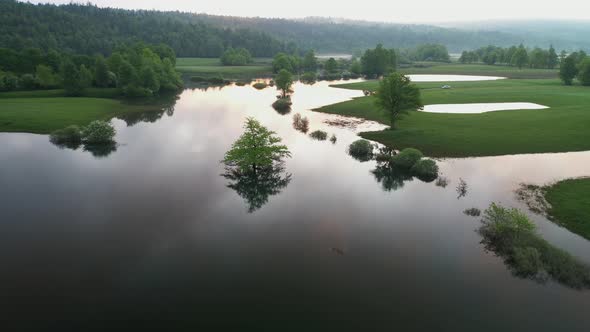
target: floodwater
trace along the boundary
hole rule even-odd
[[[466,114],[475,114],[495,111],[514,110],[522,110],[529,109],[536,110],[547,109],[547,106],[526,102],[513,102],[509,103],[477,103],[455,104],[437,104],[425,105],[423,111],[433,113],[443,113]]]
[[[433,74],[411,74],[407,75],[413,82],[450,82],[473,81],[484,81],[505,79],[505,77],[489,76],[465,75],[455,75]]]
[[[345,152],[359,131],[382,129],[382,125],[313,112],[309,109],[362,95],[360,91],[330,88],[327,81],[310,86],[295,84],[292,113],[281,115],[270,107],[278,92],[271,88],[259,91],[249,86],[184,91],[176,103],[160,113],[112,120],[117,130],[118,149],[100,153],[60,148],[51,144],[45,135],[0,133],[0,205],[2,213],[0,224],[0,294],[3,326],[15,323],[36,330],[105,330],[112,326],[139,329],[179,330],[300,331],[362,330],[441,331],[587,331],[590,324],[590,294],[549,281],[546,285],[513,276],[501,259],[483,250],[478,233],[479,219],[462,214],[467,207],[484,209],[492,202],[523,208],[512,192],[522,182],[541,184],[569,177],[589,175],[590,152],[439,160],[442,175],[447,181],[447,187],[380,172],[374,161],[360,163]],[[241,133],[244,120],[251,115],[278,134],[293,154],[282,171],[257,184],[225,178],[221,158]],[[546,240],[590,264],[590,242],[538,216],[532,216]],[[292,115],[298,113],[310,119],[310,132],[319,128],[337,136],[337,142],[317,141],[292,127]]]

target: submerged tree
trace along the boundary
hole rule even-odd
[[[282,68],[276,76],[275,79],[276,84],[278,89],[282,91],[282,93],[283,99],[287,94],[290,90],[293,83],[293,79],[292,74],[288,71]]]
[[[279,145],[281,138],[277,137],[275,132],[269,130],[253,118],[248,118],[244,126],[245,131],[225,155],[223,162],[230,167],[236,167],[242,172],[246,172],[251,171],[256,172],[260,169],[268,167],[272,167],[275,163],[280,162],[282,158],[291,156],[291,154],[285,145]]]
[[[279,145],[281,139],[253,118],[248,118],[244,126],[245,131],[226,154],[223,161],[226,165],[226,171],[222,176],[233,181],[227,186],[233,189],[249,203],[249,212],[253,212],[263,206],[268,200],[269,196],[277,194],[288,185],[291,179],[291,175],[284,172],[283,158],[292,156],[285,145]]]
[[[410,80],[407,76],[397,73],[393,73],[381,79],[378,90],[376,102],[377,106],[388,113],[389,113],[391,121],[391,127],[393,130],[396,121],[400,116],[410,110],[422,109],[423,105],[419,89],[416,85],[412,84]]]

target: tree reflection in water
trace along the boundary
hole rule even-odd
[[[397,167],[395,167],[389,163],[380,163],[371,172],[374,176],[377,182],[381,183],[383,190],[388,191],[395,191],[402,188],[405,182],[413,181],[413,176],[406,171]]]
[[[174,115],[176,101],[179,99],[178,95],[172,94],[156,97],[127,101],[127,102],[133,105],[145,105],[154,109],[142,112],[133,112],[127,113],[117,116],[118,119],[125,121],[128,127],[131,127],[141,122],[154,123],[162,118],[164,114],[170,117]]]
[[[117,144],[113,142],[114,143],[108,144],[85,144],[84,147],[84,151],[90,152],[94,157],[99,158],[104,158],[117,151]]]
[[[229,180],[227,187],[236,191],[248,204],[248,212],[251,213],[259,209],[268,202],[270,196],[278,195],[291,181],[292,175],[285,172],[284,162],[280,162],[268,167],[260,168],[255,171],[251,170],[244,172],[238,168],[230,167],[226,167],[225,172],[222,176]]]

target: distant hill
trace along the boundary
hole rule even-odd
[[[9,0],[0,0],[0,47],[20,49],[28,47],[53,48],[79,53],[90,54],[98,53],[109,54],[117,45],[142,41],[155,44],[164,43],[170,45],[180,57],[218,57],[228,47],[245,47],[256,57],[269,57],[281,51],[290,52],[312,49],[322,53],[350,53],[361,51],[380,43],[387,47],[409,48],[428,43],[444,44],[452,53],[488,45],[507,46],[522,43],[528,46],[547,46],[552,43],[558,50],[590,49],[590,41],[586,38],[590,32],[590,23],[568,22],[507,22],[476,24],[447,24],[443,26],[382,23],[330,18],[312,17],[298,20],[288,19],[252,18],[173,12],[101,8],[91,5],[70,4],[66,5],[31,4]]]

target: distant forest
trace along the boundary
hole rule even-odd
[[[286,44],[263,32],[240,28],[230,29],[219,28],[197,19],[187,20],[187,16],[176,12],[137,11],[103,8],[90,5],[71,4],[58,6],[46,4],[36,5],[9,0],[0,0],[0,47],[15,49],[38,48],[45,50],[55,49],[65,52],[92,55],[98,53],[109,55],[118,47],[140,41],[151,44],[168,44],[181,57],[219,57],[226,48],[232,47],[236,48],[241,47],[248,49],[253,56],[268,57],[280,52],[293,52],[297,49],[294,44]]]
[[[556,38],[539,45],[535,45],[539,40],[517,29],[513,31],[491,31],[473,27],[464,29],[439,27],[426,25],[407,25],[321,18],[310,18],[299,20],[236,17],[186,13],[102,8],[93,5],[71,4],[65,5],[33,4],[9,0],[0,0],[0,47],[16,49],[39,48],[45,51],[52,49],[79,54],[93,55],[99,53],[107,56],[118,47],[141,41],[152,44],[168,44],[181,57],[219,57],[229,48],[245,48],[255,57],[271,57],[280,52],[304,54],[308,50],[313,49],[319,53],[351,53],[360,54],[365,50],[381,43],[385,48],[407,49],[426,44],[444,44],[449,51],[458,53],[466,49],[474,49],[489,45],[505,47],[522,43],[531,46],[544,46],[551,44],[560,49],[573,47],[572,41],[562,42]]]

